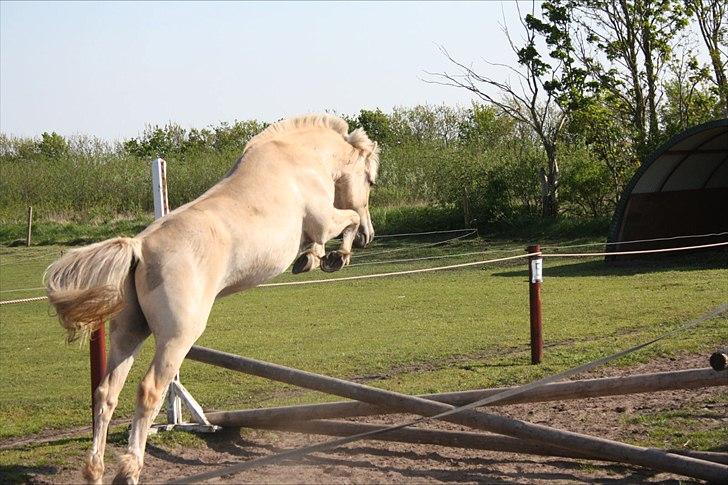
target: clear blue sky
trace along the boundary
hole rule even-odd
[[[484,57],[494,61],[512,62],[512,56],[498,24],[518,22],[514,2],[484,2],[331,3],[327,2],[218,3],[170,2],[71,3],[61,2],[0,2],[0,132],[31,137],[49,130],[65,135],[88,134],[111,140],[137,135],[147,124],[162,124],[172,121],[187,127],[202,127],[222,121],[254,118],[269,121],[293,115],[330,109],[354,115],[361,108],[408,106],[420,103],[469,105],[472,98],[466,91],[423,83],[424,71],[453,70],[436,48],[440,43],[459,59],[476,62]]]

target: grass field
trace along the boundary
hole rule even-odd
[[[670,330],[728,300],[728,256],[726,252],[673,258],[617,267],[606,267],[600,258],[546,260],[543,287],[545,359],[541,366],[528,366],[528,292],[525,260],[439,272],[337,283],[257,289],[218,300],[199,344],[230,352],[344,378],[358,377],[375,386],[411,393],[438,392],[525,382],[565,369],[646,340]],[[1,335],[0,340],[0,440],[54,429],[85,425],[89,422],[88,348],[64,344],[64,335],[45,302],[0,306]],[[357,275],[430,267],[523,253],[522,241],[488,241],[472,236],[442,244],[434,244],[458,235],[438,235],[425,239],[384,239],[354,257],[354,265],[333,276],[315,272],[301,276],[281,275],[275,282]],[[182,365],[182,381],[206,409],[253,407],[325,400],[324,396],[190,362]],[[50,246],[26,248],[0,248],[0,301],[38,295],[42,271],[63,248]],[[615,363],[620,366],[659,355],[698,351],[707,354],[728,341],[728,318],[718,318]],[[80,454],[90,443],[86,438],[20,451],[0,452],[0,467],[54,464]],[[115,418],[130,416],[136,386],[152,355],[148,341],[123,391]],[[706,448],[728,438],[718,431],[704,441]],[[393,262],[400,259],[447,256],[423,261]]]

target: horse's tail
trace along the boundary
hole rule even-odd
[[[141,239],[120,237],[70,251],[48,267],[44,275],[44,279],[49,300],[55,309],[61,324],[67,330],[69,342],[82,338],[87,338],[109,318],[120,312],[124,306],[124,283],[141,257]]]

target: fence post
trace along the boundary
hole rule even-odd
[[[167,191],[166,163],[164,159],[158,158],[152,161],[152,184],[153,196],[155,219],[159,219],[169,212],[169,205]]]
[[[102,321],[98,329],[93,332],[90,339],[90,361],[92,398],[91,402],[92,416],[92,424],[95,425],[95,418],[96,420],[95,409],[96,399],[95,392],[106,374],[107,368],[106,349],[105,322]]]
[[[540,364],[543,356],[542,313],[541,304],[541,291],[543,258],[539,255],[529,257],[529,292],[530,316],[531,364]],[[531,245],[527,247],[527,253],[540,253],[540,245]]]
[[[33,210],[32,206],[28,206],[27,221],[27,231],[26,246],[29,247],[31,246],[32,230]]]

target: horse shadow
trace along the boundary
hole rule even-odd
[[[650,470],[616,463],[588,462],[552,457],[540,457],[537,462],[524,455],[505,454],[501,457],[470,456],[454,458],[440,452],[438,446],[426,451],[392,449],[383,443],[378,447],[363,443],[357,446],[350,446],[306,456],[300,460],[285,462],[277,466],[294,467],[304,465],[323,467],[326,474],[334,476],[350,475],[347,469],[361,469],[380,473],[384,476],[400,475],[414,482],[434,479],[445,482],[510,483],[524,479],[545,481],[620,484],[636,483],[652,480],[657,473]],[[212,450],[230,455],[234,455],[236,459],[217,462],[218,465],[230,465],[284,451],[281,447],[250,441],[240,429],[230,429],[223,432],[205,436],[204,440]],[[595,480],[584,473],[585,462],[589,466],[596,466],[617,476],[613,478],[603,477]],[[512,471],[499,470],[495,473],[501,477],[493,477],[493,468],[506,461],[510,464],[521,465]],[[536,463],[544,463],[560,471],[527,471]],[[177,463],[187,463],[172,455],[158,457]],[[385,463],[379,463],[364,456],[372,456],[392,460]],[[674,480],[661,480],[653,483],[674,483]],[[455,466],[463,465],[471,468],[458,470]],[[202,464],[193,460],[187,464]],[[427,466],[418,464],[429,462]]]
[[[35,466],[13,465],[0,465],[0,483],[7,484],[18,484],[33,483],[35,477],[42,476],[51,476],[56,474],[59,472],[59,468],[54,466]]]
[[[606,262],[602,260],[581,261],[572,263],[553,265],[545,265],[543,272],[545,278],[554,277],[607,276],[633,276],[641,274],[674,271],[680,272],[715,269],[728,269],[728,252],[714,252],[710,253],[676,256],[614,262]],[[528,271],[524,269],[518,269],[493,273],[493,276],[528,278]]]

